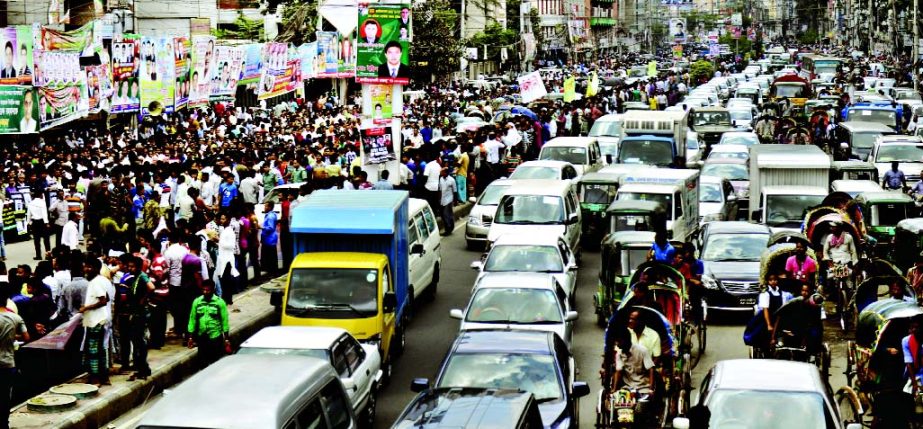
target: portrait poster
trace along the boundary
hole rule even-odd
[[[140,88],[138,80],[138,72],[139,66],[138,62],[139,46],[139,40],[125,40],[112,43],[111,51],[113,94],[111,98],[111,113],[137,112],[140,107]]]
[[[0,134],[28,134],[38,132],[38,102],[37,89],[26,86],[2,85],[0,89]]]
[[[174,110],[182,109],[188,104],[188,100],[190,88],[189,76],[191,65],[192,45],[190,40],[185,37],[177,37],[173,39],[174,67],[175,67]]]
[[[214,69],[214,73],[211,77],[211,100],[232,100],[236,94],[237,86],[240,79],[241,75],[245,52],[244,48],[240,47],[222,46],[217,46],[215,50],[216,63]]]
[[[392,140],[392,135],[389,127],[382,127],[378,128],[370,128],[362,130],[362,146],[366,164],[378,164],[397,159],[395,153],[395,151]]]
[[[211,91],[210,78],[214,64],[215,37],[209,36],[196,36],[192,38],[193,49],[190,82],[191,89],[188,101],[188,106],[193,108],[207,105]]]
[[[0,45],[3,49],[0,65],[0,85],[32,85],[33,69],[34,65],[33,52],[33,38],[30,26],[13,26],[0,28]]]
[[[390,124],[393,117],[393,86],[386,84],[370,84],[371,102],[371,111],[367,112],[366,116],[371,118],[374,124],[379,125]]]
[[[262,61],[261,57],[262,53],[262,43],[256,43],[252,44],[244,45],[245,54],[242,69],[242,75],[239,82],[240,85],[258,83],[260,78],[262,66]]]
[[[409,4],[360,4],[358,15],[356,72],[357,81],[361,83],[407,84],[411,75],[409,58],[411,37],[411,8]]]

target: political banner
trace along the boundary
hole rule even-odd
[[[188,106],[193,108],[207,105],[210,94],[210,78],[214,61],[215,38],[211,36],[194,36],[192,43],[193,47],[192,64],[190,82],[191,88],[188,102]]]
[[[138,80],[139,66],[138,62],[139,48],[139,40],[125,40],[112,43],[112,82],[114,92],[111,99],[111,113],[135,112],[140,110],[140,88]]]
[[[89,109],[89,103],[87,97],[86,79],[84,74],[84,78],[81,84],[71,84],[64,86],[49,86],[38,88],[39,94],[39,122],[41,130],[46,130],[67,123],[85,116]]]
[[[262,66],[262,43],[257,43],[253,44],[249,44],[244,46],[245,52],[242,70],[242,75],[238,83],[241,85],[258,83],[260,79]]]
[[[112,93],[111,82],[109,76],[109,71],[106,65],[85,66],[85,70],[87,77],[87,91],[88,107],[89,113],[97,113],[101,111],[110,111],[110,105],[109,99]]]
[[[685,43],[686,39],[686,20],[683,18],[671,18],[669,21],[669,27],[670,35],[675,43],[680,44]]]
[[[40,35],[39,39],[40,43],[39,49],[46,51],[72,51],[89,55],[92,52],[85,52],[92,47],[94,22],[91,22],[77,29],[68,31],[61,31],[45,27],[40,27]]]
[[[38,131],[38,105],[37,90],[27,86],[4,85],[0,87],[0,134],[23,134],[34,133]]]
[[[522,103],[528,103],[547,95],[547,90],[538,71],[537,71],[517,77],[517,80],[519,84],[522,99]]]
[[[339,50],[337,74],[338,78],[354,78],[356,74],[357,52],[356,47],[356,32],[354,31],[346,35],[339,33],[337,41]]]
[[[283,43],[274,42],[264,43],[262,59],[263,66],[260,83],[258,90],[258,99],[262,100],[284,94],[295,90],[295,84],[301,80],[301,68],[300,59],[289,59],[288,46]],[[297,70],[292,69],[297,65]]]
[[[157,38],[143,38],[141,44],[139,74],[139,79],[141,90],[140,106],[142,115],[149,115],[149,106],[155,102],[159,103],[165,111],[169,113],[173,111],[174,102],[175,72],[176,68],[173,38],[159,37]]]
[[[241,47],[221,46],[217,46],[215,50],[216,65],[214,68],[214,73],[211,77],[211,100],[233,100],[235,96],[239,79],[240,79],[245,50]]]
[[[371,128],[362,130],[362,146],[365,162],[365,164],[378,164],[398,159],[396,157],[390,128],[384,127],[380,128]]]
[[[85,75],[80,66],[80,53],[72,51],[37,51],[35,61],[35,69],[39,71],[34,82],[34,86],[41,87],[60,87],[78,85],[85,82]]]
[[[566,103],[570,103],[576,99],[576,81],[574,76],[570,76],[564,80],[563,85],[563,101]]]
[[[0,44],[3,48],[2,64],[0,62],[0,85],[32,85],[32,80],[34,63],[33,56],[33,40],[31,26],[16,26],[0,28]]]
[[[673,60],[678,60],[682,59],[683,55],[683,46],[681,45],[673,45],[672,48]]]
[[[411,73],[409,63],[411,32],[411,9],[409,4],[378,4],[358,7],[358,45],[356,61],[356,78],[360,83],[408,84]]]
[[[317,46],[317,42],[312,42],[310,43],[305,43],[298,47],[297,51],[301,60],[302,70],[302,75],[303,79],[311,79],[315,77],[316,73],[315,68],[318,49]]]
[[[393,117],[393,86],[386,84],[370,84],[371,106],[371,112],[366,112],[365,116],[371,117],[374,124],[379,125],[390,124]]]
[[[339,65],[338,63],[339,53],[338,36],[337,32],[326,32],[318,31],[316,34],[318,48],[317,61],[317,72],[316,76],[320,78],[337,78]]]
[[[191,65],[192,46],[190,40],[185,37],[177,37],[173,39],[173,47],[175,71],[174,104],[174,111],[183,108],[188,104],[189,93],[190,89],[189,76]]]

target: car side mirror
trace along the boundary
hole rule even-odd
[[[572,272],[578,271],[579,267],[577,264],[571,263],[573,264],[568,265],[567,268],[568,271],[574,271]]]
[[[590,389],[587,383],[581,381],[577,381],[573,383],[572,390],[572,395],[577,398],[589,395],[590,393]]]
[[[565,321],[570,322],[578,320],[580,314],[576,311],[568,311],[565,316]]]
[[[613,162],[613,156],[610,154],[606,154],[605,157],[606,163],[611,165]]]
[[[389,313],[394,312],[397,306],[397,302],[395,293],[389,291],[384,294],[383,299],[383,309],[384,313]]]
[[[280,307],[283,302],[283,291],[279,290],[273,290],[270,294],[270,305],[276,307]]]
[[[412,245],[410,254],[416,254],[421,255],[425,254],[425,250],[423,244],[419,243],[417,243]]]
[[[461,320],[465,317],[461,309],[451,309],[449,314],[451,318]]]
[[[429,380],[426,378],[414,378],[411,383],[411,392],[418,393],[424,391],[429,388]]]
[[[578,217],[577,213],[572,213],[568,216],[566,224],[571,225],[578,223],[579,218]]]
[[[474,204],[478,201],[477,200],[476,197],[469,197],[468,200],[469,203]]]
[[[675,429],[689,429],[690,427],[690,422],[688,418],[682,417],[675,417],[672,422],[672,427]]]
[[[470,267],[471,269],[480,270],[483,266],[483,265],[482,261],[478,260],[471,262]]]

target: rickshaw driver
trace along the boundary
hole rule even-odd
[[[684,277],[687,285],[689,285],[688,291],[689,300],[691,304],[692,316],[698,321],[701,316],[701,302],[703,295],[701,277],[704,272],[704,265],[701,260],[697,259],[695,255],[696,246],[692,243],[685,243],[681,252],[677,256],[674,262],[674,266]]]
[[[845,266],[849,269],[846,278],[847,285],[852,285],[852,270],[858,263],[858,253],[856,248],[856,244],[851,234],[845,232],[840,222],[835,222],[831,224],[830,234],[824,240],[822,257],[826,260],[826,266],[830,269],[835,269],[836,266]]]
[[[613,389],[618,389],[622,383],[629,389],[634,390],[643,395],[650,395],[654,393],[654,373],[656,366],[650,350],[643,345],[632,341],[629,329],[619,329],[616,339],[615,360],[615,369],[613,377]]]
[[[654,330],[645,326],[640,316],[640,312],[636,310],[632,310],[629,314],[627,326],[632,344],[639,344],[643,346],[649,351],[651,356],[655,363],[659,363],[661,352],[661,339],[658,333]]]
[[[914,265],[907,272],[906,277],[908,282],[918,297],[923,296],[923,252],[921,252],[915,260]]]
[[[901,285],[898,280],[893,280],[889,285],[888,293],[890,298],[901,301],[908,302],[912,303],[917,301],[913,297],[904,295],[904,289]]]
[[[664,231],[657,231],[655,234],[655,239],[649,252],[647,260],[659,262],[669,265],[673,263],[676,252],[675,248],[670,244]]]

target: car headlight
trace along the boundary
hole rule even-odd
[[[719,289],[718,284],[718,283],[714,278],[707,274],[702,276],[702,282],[706,289],[716,290]]]
[[[477,226],[481,226],[482,224],[481,220],[479,216],[469,216],[466,223]]]

